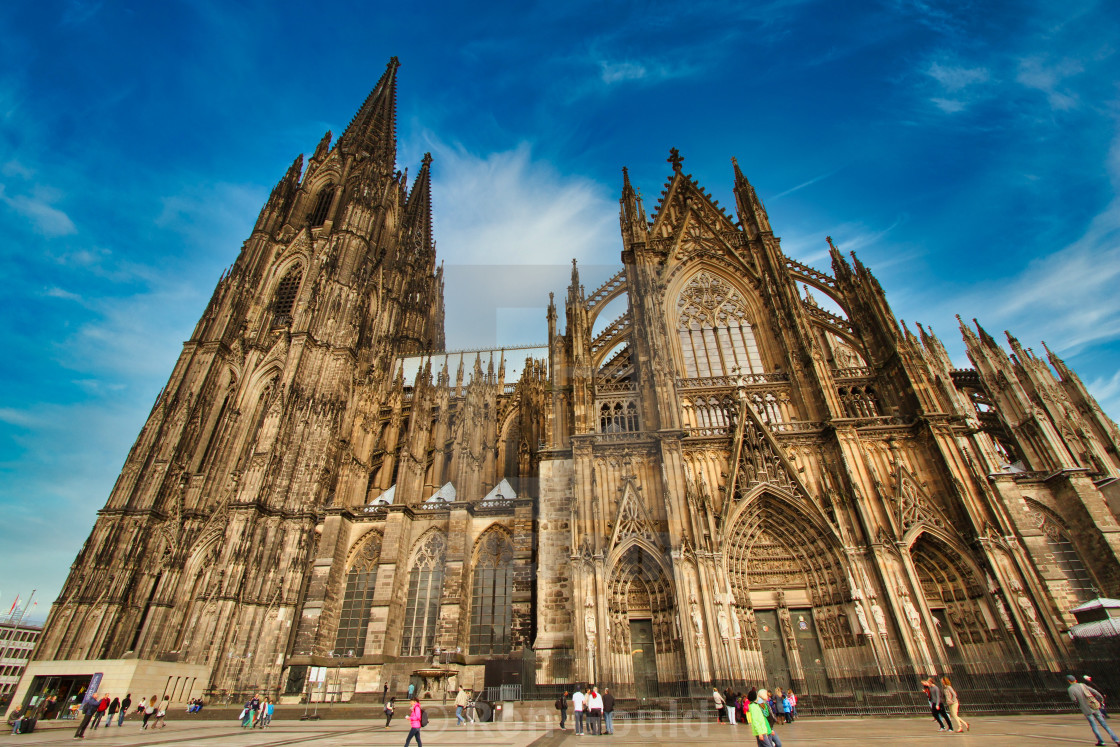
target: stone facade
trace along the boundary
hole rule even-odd
[[[1091,595],[1120,595],[1117,483],[1120,435],[1076,376],[1052,353],[1046,361],[1010,338],[1011,356],[979,327],[962,329],[975,369],[955,370],[935,334],[898,323],[871,271],[831,246],[831,273],[786,258],[751,183],[734,166],[735,217],[728,215],[683,169],[679,154],[651,220],[625,175],[621,201],[622,269],[588,294],[574,265],[562,313],[550,298],[548,348],[517,361],[523,350],[444,354],[442,280],[431,234],[429,156],[411,186],[395,166],[395,59],[337,143],[327,133],[303,169],[301,156],[277,185],[235,263],[220,283],[139,436],[45,627],[39,660],[137,658],[204,666],[210,693],[255,687],[320,699],[420,687],[479,686],[531,675],[540,683],[597,680],[655,695],[659,683],[718,680],[801,682],[819,692],[846,669],[944,671],[994,660],[1054,668],[1067,654],[1068,609]],[[609,324],[597,323],[604,308],[624,297],[627,311]],[[435,668],[448,673],[429,682],[415,673]],[[531,649],[532,675],[515,666]]]

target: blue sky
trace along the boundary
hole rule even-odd
[[[160,388],[223,268],[232,262],[269,191],[296,154],[312,150],[325,130],[341,131],[393,55],[400,56],[399,165],[415,172],[424,151],[432,151],[437,250],[448,266],[449,344],[455,348],[542,341],[547,290],[564,287],[570,257],[579,257],[589,286],[619,263],[617,200],[623,164],[652,208],[668,173],[668,148],[680,148],[685,166],[722,204],[732,206],[730,157],[735,156],[760,193],[788,255],[826,267],[826,234],[877,272],[899,317],[933,325],[960,364],[966,365],[953,314],[979,318],[993,334],[1009,328],[1031,347],[1045,340],[1078,370],[1113,418],[1120,414],[1120,139],[1119,11],[1108,2],[760,2],[508,3],[83,2],[13,1],[0,5],[0,338],[6,354],[0,372],[0,612],[37,587],[40,617],[56,594]],[[496,302],[479,303],[478,278],[499,279]]]

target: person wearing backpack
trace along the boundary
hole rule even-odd
[[[750,726],[756,738],[757,744],[761,747],[781,747],[781,740],[773,730],[771,722],[772,714],[769,707],[769,692],[761,687],[756,694],[756,699],[750,704]]]
[[[411,699],[411,708],[408,716],[410,728],[404,747],[408,747],[414,736],[416,740],[417,747],[422,747],[421,736],[421,728],[427,724],[427,713],[420,707],[420,698],[414,695]]]
[[[1070,699],[1077,704],[1089,723],[1097,740],[1096,745],[1103,745],[1103,739],[1097,725],[1103,726],[1110,737],[1116,744],[1120,746],[1120,739],[1111,729],[1101,714],[1104,697],[1100,692],[1085,684],[1077,682],[1075,675],[1067,675],[1067,680],[1070,684],[1067,691]]]
[[[559,712],[559,728],[564,731],[566,722],[569,692],[565,690],[561,696],[555,702],[554,706]]]

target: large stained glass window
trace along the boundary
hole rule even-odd
[[[763,372],[762,365],[745,301],[741,294],[721,277],[701,271],[686,284],[677,300],[678,320],[677,328],[682,351],[685,376],[689,378],[728,376]]]
[[[484,536],[479,547],[474,569],[469,650],[471,655],[509,653],[511,642],[513,570],[513,547],[508,537],[500,531],[491,530]]]
[[[374,592],[381,545],[380,537],[373,532],[363,543],[351,564],[347,577],[342,608],[333,652],[335,656],[364,656],[366,634]]]
[[[446,540],[440,532],[432,532],[426,536],[415,552],[409,580],[408,597],[402,634],[401,656],[427,656],[434,647],[436,629],[438,622],[443,581]]]

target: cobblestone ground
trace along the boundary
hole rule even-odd
[[[970,731],[964,734],[939,733],[931,718],[804,719],[777,732],[787,747],[802,745],[902,745],[906,747],[942,746],[946,745],[996,747],[1011,745],[1093,744],[1095,740],[1086,720],[1078,714],[1053,716],[973,717]],[[106,747],[175,747],[231,745],[238,747],[274,747],[309,744],[319,747],[361,747],[404,744],[408,728],[395,724],[387,730],[368,721],[276,722],[270,729],[249,731],[224,722],[171,723],[160,731],[142,731],[135,724],[89,732],[82,744]],[[609,742],[618,745],[670,744],[677,747],[736,743],[754,747],[745,728],[706,723],[649,723],[617,724],[614,736],[581,736],[537,724],[491,724],[462,727],[436,719],[423,732],[423,742],[429,747],[483,747],[514,746],[554,747]],[[36,746],[74,744],[73,727],[61,728],[53,725],[29,735],[11,736],[6,729],[0,739],[2,745]]]

